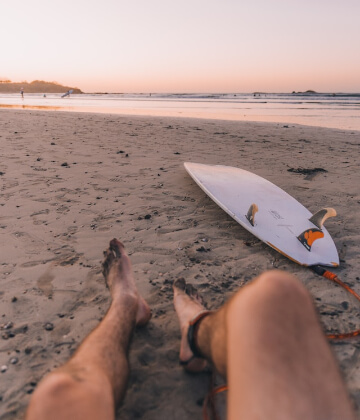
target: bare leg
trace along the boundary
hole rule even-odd
[[[217,311],[203,319],[199,325],[196,344],[201,354],[215,365],[216,369],[227,379],[229,387],[228,396],[228,419],[244,418],[249,419],[355,419],[340,373],[325,337],[321,330],[311,298],[303,286],[294,277],[279,271],[266,272],[249,285],[241,289],[230,301]],[[191,357],[191,351],[187,343],[187,324],[196,315],[194,293],[187,294],[175,283],[174,290],[174,305],[179,318],[182,335],[180,360]]]
[[[130,260],[122,244],[114,238],[105,254],[106,258],[103,264],[103,272],[112,297],[112,303],[105,317],[99,325],[84,341],[74,355],[67,363],[44,378],[37,388],[31,400],[27,413],[27,420],[58,419],[69,419],[73,420],[88,419],[114,419],[116,406],[124,396],[129,370],[127,354],[132,333],[136,325],[145,325],[151,317],[150,309],[144,300],[138,293],[134,280]]]

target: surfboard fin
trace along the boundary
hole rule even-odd
[[[248,221],[249,221],[252,226],[254,226],[255,220],[255,215],[258,211],[258,207],[257,205],[253,203],[250,207],[247,213],[246,217]]]
[[[298,239],[306,249],[310,252],[313,244],[316,240],[324,237],[324,233],[319,229],[316,228],[312,229],[308,229],[301,234],[297,237]]]
[[[324,223],[328,218],[333,217],[337,215],[335,209],[331,208],[325,208],[320,210],[312,216],[309,220],[311,222],[321,230]]]
[[[327,219],[330,217],[333,217],[337,215],[336,211],[332,208],[324,208],[319,211],[312,216],[309,220],[312,223],[317,227],[308,229],[302,233],[297,237],[298,239],[309,252],[313,244],[316,240],[324,237],[324,233],[322,232],[322,228],[325,221]]]

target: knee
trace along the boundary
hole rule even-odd
[[[278,270],[273,270],[265,272],[243,288],[235,295],[231,304],[231,311],[235,313],[237,311],[250,313],[259,311],[264,314],[268,310],[275,311],[283,314],[297,310],[303,310],[313,308],[312,298],[306,289],[296,277],[286,272]]]
[[[310,294],[297,277],[284,271],[276,270],[272,270],[263,273],[258,278],[254,280],[253,285],[254,293],[260,294],[268,298],[283,299],[305,303],[311,303],[312,300]]]
[[[53,372],[47,376],[40,382],[31,399],[28,409],[26,419],[31,420],[37,418],[45,418],[47,413],[50,414],[56,412],[56,408],[59,403],[62,404],[73,394],[75,384],[70,375],[60,372]]]
[[[26,420],[54,418],[89,418],[97,413],[107,413],[103,418],[113,418],[113,412],[114,404],[113,395],[107,381],[100,381],[102,377],[99,377],[99,383],[82,379],[78,379],[68,372],[60,370],[51,373],[42,380],[35,391],[31,399],[27,412]],[[92,418],[101,418],[101,416],[95,417]]]

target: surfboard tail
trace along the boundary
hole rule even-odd
[[[308,251],[310,252],[313,244],[317,239],[320,239],[324,237],[324,233],[319,229],[313,228],[315,229],[308,229],[299,235],[297,238]]]

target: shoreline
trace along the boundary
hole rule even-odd
[[[253,115],[240,117],[225,113],[208,113],[175,111],[139,110],[119,109],[110,111],[105,108],[98,108],[90,109],[87,107],[77,107],[33,105],[0,105],[0,109],[29,111],[61,112],[66,113],[95,114],[130,117],[135,116],[141,117],[172,118],[194,119],[222,121],[279,124],[292,124],[316,128],[322,128],[338,130],[343,130],[353,132],[360,132],[360,128],[350,128],[334,125],[330,127],[328,122],[313,124],[304,121],[301,117]]]
[[[313,212],[323,207],[334,207],[339,215],[327,221],[327,228],[334,240],[340,256],[340,267],[333,270],[359,293],[359,211],[358,168],[360,132],[278,123],[229,121],[210,119],[69,112],[24,111],[0,109],[0,142],[3,152],[1,171],[2,194],[0,222],[2,265],[1,263],[0,366],[8,366],[0,381],[0,414],[11,420],[20,418],[37,383],[46,372],[63,363],[75,350],[87,333],[96,326],[108,308],[110,298],[101,274],[102,253],[114,236],[123,241],[130,255],[138,288],[153,310],[153,317],[146,329],[136,330],[130,354],[131,372],[127,394],[118,414],[118,419],[173,417],[192,420],[201,418],[201,406],[197,403],[208,393],[208,375],[187,375],[178,364],[180,334],[172,302],[171,282],[182,276],[198,287],[210,310],[218,307],[237,290],[266,269],[280,268],[296,274],[312,294],[325,329],[344,330],[353,322],[358,327],[358,303],[339,288],[287,259],[255,238],[232,219],[204,194],[185,172],[183,161],[219,164],[241,167],[262,176],[282,188]],[[331,343],[353,401],[360,408],[360,375],[356,367],[360,352],[357,339]],[[320,167],[327,170],[309,178],[288,169]],[[208,252],[198,252],[205,239]]]
[[[334,102],[328,98],[302,98],[294,101],[290,94],[283,98],[280,94],[269,97],[260,98],[247,95],[233,97],[229,94],[223,98],[213,97],[209,98],[193,95],[189,95],[185,97],[172,95],[155,97],[123,95],[114,96],[100,95],[95,97],[87,94],[83,95],[73,95],[69,98],[62,98],[51,95],[45,98],[38,95],[21,98],[13,95],[10,99],[0,98],[0,109],[40,110],[47,111],[109,114],[114,115],[133,115],[167,117],[179,117],[234,121],[272,122],[287,124],[297,124],[310,126],[343,129],[353,131],[360,131],[360,120],[357,113],[360,103],[341,99]]]
[[[280,121],[276,119],[272,120],[265,120],[262,115],[257,119],[244,119],[226,118],[226,115],[220,115],[216,117],[211,114],[205,116],[193,115],[183,115],[183,113],[159,112],[142,113],[141,111],[129,113],[123,112],[109,112],[107,109],[102,112],[98,110],[89,110],[88,108],[72,107],[41,106],[13,105],[9,106],[0,104],[0,112],[7,110],[13,112],[36,112],[69,114],[94,116],[98,115],[100,116],[133,118],[144,118],[167,119],[197,121],[208,121],[231,123],[249,123],[262,125],[264,124],[281,126],[285,128],[296,127],[306,127],[314,129],[321,129],[339,131],[343,131],[350,134],[356,134],[360,133],[360,129],[356,129],[339,127],[330,127],[323,125],[315,125],[298,122],[296,122],[297,118],[292,121],[284,117],[284,121]]]

